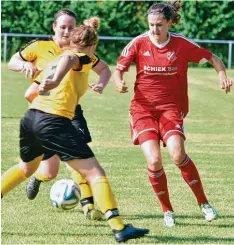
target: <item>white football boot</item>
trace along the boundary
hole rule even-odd
[[[173,211],[168,211],[164,213],[164,223],[166,227],[171,227],[175,226],[175,215]]]
[[[205,204],[201,204],[201,209],[204,217],[206,221],[211,222],[211,221],[216,219],[218,215],[216,210],[208,203],[203,203]]]

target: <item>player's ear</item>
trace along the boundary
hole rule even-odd
[[[53,21],[52,27],[55,33],[55,31],[56,23],[54,22]]]
[[[168,22],[168,26],[171,27],[172,26],[172,22],[171,18]]]

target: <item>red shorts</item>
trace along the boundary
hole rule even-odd
[[[162,140],[165,146],[169,137],[173,135],[179,135],[186,139],[184,134],[183,125],[183,118],[181,113],[175,109],[163,111],[148,111],[143,109],[139,110],[139,108],[136,110],[131,110],[129,116],[131,133],[131,137],[134,144],[137,145],[141,144],[146,141],[153,139],[158,141]]]

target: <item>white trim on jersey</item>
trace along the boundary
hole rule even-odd
[[[179,37],[184,39],[191,43],[200,48],[200,46],[198,44],[187,38],[181,34],[170,32],[170,35],[174,37]]]
[[[167,131],[165,135],[163,137],[164,140],[167,134],[168,136],[168,133],[175,132],[180,132],[183,136],[184,134],[182,131],[178,130],[171,130]]]
[[[127,57],[128,56],[128,52],[130,48],[136,40],[140,38],[148,35],[148,32],[147,32],[145,33],[144,33],[136,37],[130,42],[129,43],[123,50],[121,54],[121,56],[123,56]]]
[[[153,44],[154,45],[158,48],[161,49],[163,48],[169,43],[171,38],[170,39],[171,36],[169,31],[168,34],[168,38],[165,42],[160,44],[156,43],[156,41],[154,39],[152,35],[151,36],[149,32],[149,37],[151,41]]]
[[[132,128],[132,129],[134,133],[133,138],[133,142],[135,142],[135,141],[139,136],[140,135],[145,132],[149,131],[153,131],[157,132],[158,131],[154,128],[151,128],[145,129],[141,131],[137,134],[135,130]]]

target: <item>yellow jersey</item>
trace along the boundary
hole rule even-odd
[[[77,70],[71,69],[65,76],[60,83],[59,86],[41,95],[38,95],[33,101],[30,107],[32,109],[36,109],[47,113],[54,114],[72,119],[74,116],[76,106],[79,102],[80,98],[84,95],[88,88],[88,78],[90,70],[96,65],[100,58],[94,55],[88,64],[84,64],[81,70]],[[40,83],[43,79],[51,77],[52,78],[54,74],[59,61],[60,61],[61,55],[52,61],[39,75],[36,79],[36,83]],[[84,53],[72,52],[79,57],[86,55]]]
[[[49,63],[57,57],[57,56],[62,54],[62,50],[61,49],[54,41],[52,37],[47,37],[49,38],[39,38],[35,39],[28,43],[19,50],[19,53],[22,59],[26,61],[32,62],[35,66],[39,67],[43,70],[47,65]],[[38,75],[40,72],[38,71],[30,81],[32,83]]]

